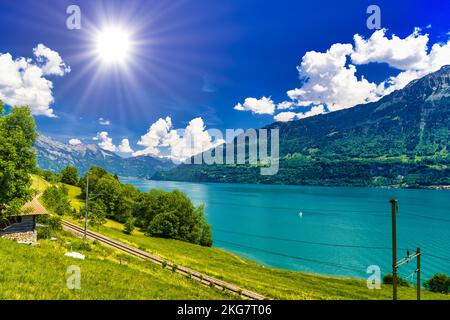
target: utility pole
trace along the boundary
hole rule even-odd
[[[84,239],[87,239],[88,218],[88,209],[89,191],[89,172],[87,172],[86,185],[86,192],[85,209],[85,216],[84,233]]]
[[[396,230],[396,216],[398,205],[398,201],[395,199],[391,199],[390,202],[391,202],[392,212],[392,264],[393,286],[393,300],[397,300],[397,251]]]
[[[417,300],[420,301],[421,299],[421,269],[420,271],[421,265],[420,266],[421,258],[421,252],[420,248],[417,248],[416,255],[417,253],[417,271],[416,269],[417,275]]]

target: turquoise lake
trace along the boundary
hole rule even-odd
[[[396,198],[399,202],[399,209],[397,221],[398,245],[398,259],[405,257],[407,248],[412,252],[419,246],[422,251],[422,278],[426,279],[436,273],[450,274],[450,190],[420,190],[364,188],[290,186],[195,183],[150,181],[122,178],[122,182],[132,184],[144,192],[155,188],[167,190],[179,189],[187,193],[195,204],[205,204],[207,220],[213,227],[214,246],[229,251],[267,266],[315,273],[366,278],[367,267],[371,265],[379,266],[383,275],[391,272],[392,259],[391,244],[391,210],[389,199]],[[415,279],[414,273],[416,264],[415,260],[399,269],[400,275],[411,280]]]

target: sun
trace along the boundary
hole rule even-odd
[[[108,63],[121,63],[125,62],[128,57],[130,53],[131,47],[131,41],[129,33],[125,29],[118,27],[109,27],[99,32],[96,39],[96,52],[100,59]]]

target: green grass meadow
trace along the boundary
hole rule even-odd
[[[325,276],[271,268],[256,263],[220,249],[203,247],[180,241],[148,237],[136,229],[130,236],[124,233],[122,224],[109,220],[104,226],[92,227],[95,231],[164,258],[177,264],[188,267],[264,295],[272,299],[290,299],[309,300],[313,299],[338,300],[345,299],[364,300],[368,299],[383,300],[392,300],[392,286],[383,284],[381,290],[368,290],[366,280]],[[58,245],[44,241],[41,247],[20,248],[30,256],[29,263],[24,259],[16,267],[21,270],[32,269],[33,258],[41,263],[44,270],[47,260],[59,267],[58,276],[48,274],[31,276],[30,270],[23,274],[16,272],[16,282],[29,275],[27,283],[30,288],[35,284],[43,288],[55,288],[56,294],[48,294],[48,297],[69,298],[88,298],[109,299],[148,298],[175,299],[179,298],[200,299],[229,298],[216,290],[207,288],[154,266],[141,262],[134,262],[129,265],[117,265],[117,259],[112,259],[111,253],[106,258],[102,257],[82,262],[89,274],[85,292],[73,293],[65,291],[62,273],[68,262],[62,255]],[[81,191],[78,187],[68,186],[72,206],[78,209],[84,204],[79,198]],[[414,287],[407,288],[401,287],[398,295],[400,299],[416,299],[416,291]],[[422,290],[422,296],[424,300],[450,299],[450,296],[437,294]],[[46,292],[35,296],[30,291],[29,296],[20,296],[26,293],[21,293],[15,298],[46,298]],[[109,294],[107,288],[114,285],[121,289]],[[2,242],[2,246],[12,249],[16,245]],[[108,273],[115,276],[102,276],[104,270],[115,270]],[[97,246],[97,250],[103,251],[107,250]],[[14,263],[10,260],[9,265],[13,268]],[[28,263],[28,268],[20,264]],[[129,293],[126,288],[134,288]],[[14,250],[10,250],[10,255],[13,256]],[[64,218],[76,222],[70,217]],[[35,277],[41,281],[36,283]],[[12,286],[8,292],[14,291]]]

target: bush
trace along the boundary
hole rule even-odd
[[[403,279],[401,276],[397,275],[397,283],[399,286],[403,286],[408,287],[410,286],[407,280]],[[385,284],[392,285],[393,283],[393,276],[392,274],[388,274],[383,277],[383,283]]]
[[[435,274],[432,278],[424,282],[424,285],[426,289],[430,291],[440,293],[447,294],[449,293],[450,281],[450,277],[444,274]]]
[[[131,235],[133,231],[135,228],[135,219],[133,218],[128,218],[124,225],[124,233]]]
[[[90,243],[84,240],[77,240],[70,243],[70,250],[75,251],[85,251],[89,252],[92,251],[92,247],[91,247]]]

